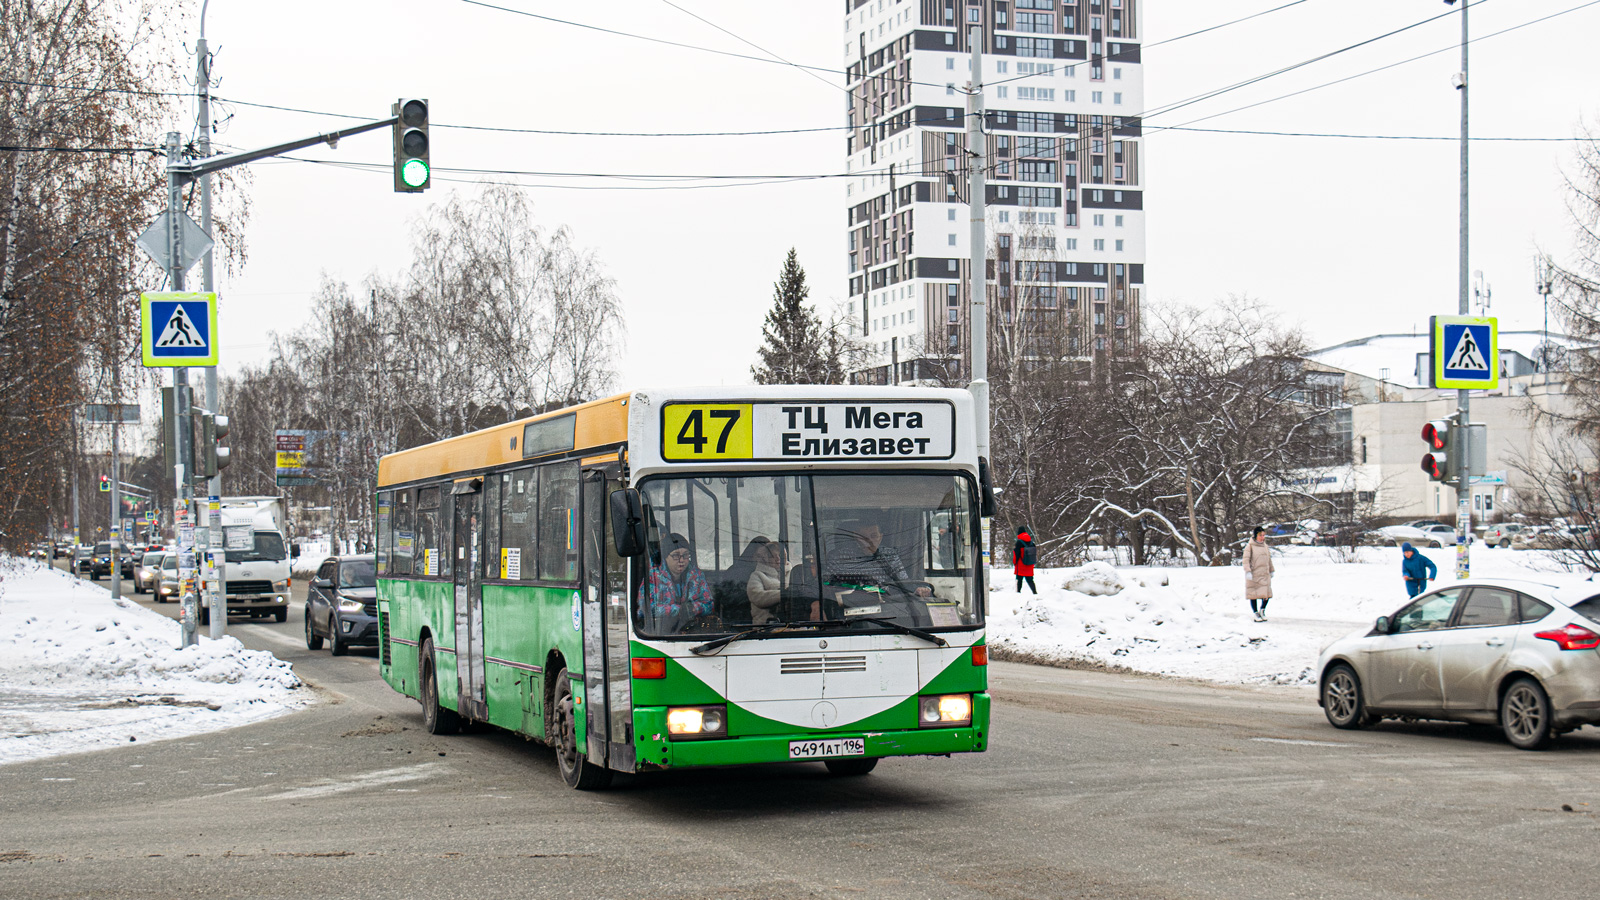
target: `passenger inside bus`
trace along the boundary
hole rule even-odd
[[[784,585],[784,571],[785,555],[781,544],[759,537],[752,541],[754,567],[745,585],[753,624],[761,625],[782,615],[782,610],[778,610]]]
[[[640,586],[639,599],[641,614],[655,622],[655,628],[664,633],[677,633],[687,623],[697,617],[712,614],[714,605],[713,595],[703,574],[696,563],[692,546],[682,535],[673,532],[660,544],[661,562],[650,569],[648,576]]]
[[[713,591],[716,601],[716,612],[725,624],[751,624],[753,611],[747,585],[758,565],[765,557],[765,547],[769,540],[761,535],[751,539],[726,572],[713,577],[716,582]]]

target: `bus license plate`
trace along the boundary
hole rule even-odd
[[[864,756],[864,738],[845,738],[839,739],[800,741],[791,741],[789,745],[789,759],[808,759],[847,756]]]

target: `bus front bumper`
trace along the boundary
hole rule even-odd
[[[989,696],[983,693],[973,695],[973,724],[964,727],[887,730],[808,732],[738,736],[717,739],[673,740],[665,733],[665,708],[636,709],[636,727],[649,721],[651,728],[637,730],[636,751],[640,769],[761,764],[784,762],[821,762],[828,758],[841,759],[982,752],[986,749],[989,713]],[[846,739],[862,739],[864,752],[858,754],[796,758],[791,755],[791,745],[839,741]]]

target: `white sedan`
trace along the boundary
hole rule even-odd
[[[1340,729],[1360,728],[1387,718],[1439,719],[1500,726],[1514,747],[1531,750],[1544,746],[1552,737],[1600,722],[1600,584],[1561,589],[1540,583],[1512,580],[1476,580],[1453,584],[1421,594],[1392,615],[1377,618],[1374,627],[1331,643],[1319,657],[1319,701],[1330,723]]]

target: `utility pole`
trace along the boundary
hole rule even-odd
[[[1469,49],[1468,8],[1473,0],[1458,0],[1461,4],[1461,70],[1456,87],[1460,93],[1460,211],[1458,266],[1458,314],[1464,316],[1470,315],[1469,209],[1469,134],[1468,55]],[[1461,445],[1463,452],[1457,454],[1457,545],[1456,578],[1463,579],[1470,578],[1470,556],[1471,518],[1470,514],[1471,476],[1467,460],[1471,458],[1470,391],[1461,388],[1458,392],[1458,423],[1462,432]],[[1490,366],[1499,366],[1499,360],[1485,360]]]
[[[224,637],[227,616],[225,554],[220,515],[221,476],[219,472],[211,476],[207,486],[207,522],[208,546],[206,550],[208,581],[209,635],[213,640]],[[211,125],[209,106],[210,61],[204,28],[207,2],[202,5],[199,37],[196,45],[197,63],[199,154],[202,158],[210,156],[209,136]],[[212,232],[211,188],[210,173],[200,175],[201,213],[201,228],[209,236]],[[206,409],[215,414],[219,412],[216,366],[207,366],[205,370]],[[209,248],[202,258],[202,292],[214,292],[213,253]]]
[[[987,154],[983,126],[984,114],[982,68],[982,26],[969,29],[971,57],[971,78],[968,91],[966,149],[969,169],[970,253],[970,354],[971,380],[969,388],[975,401],[977,456],[987,461],[990,453],[989,389],[987,377],[986,214],[985,202]],[[990,554],[989,522],[986,518],[983,522],[983,551]]]
[[[121,407],[119,402],[110,406],[113,410],[110,473],[111,484],[109,518],[109,549],[111,590],[113,597],[121,597],[120,556],[121,543],[120,504],[121,491],[120,482],[120,433]]]
[[[182,647],[197,645],[198,602],[194,594],[183,589],[194,575],[192,500],[193,447],[187,367],[173,367],[176,454],[174,519],[178,538],[179,576],[182,609],[181,614]],[[182,229],[183,204],[181,171],[183,164],[180,133],[170,131],[166,136],[168,211],[169,286],[172,291],[183,291],[185,284]],[[187,525],[190,541],[186,552],[182,535]]]

